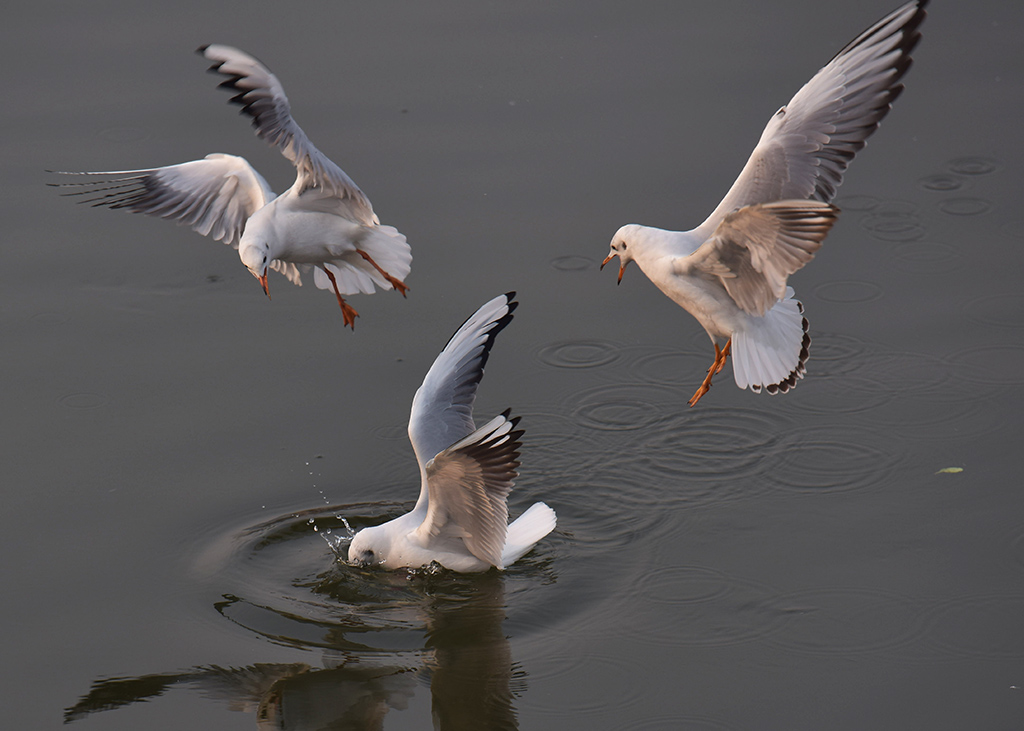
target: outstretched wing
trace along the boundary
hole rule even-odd
[[[413,399],[408,430],[409,436],[421,468],[439,453],[475,431],[472,409],[479,383],[497,334],[510,323],[518,303],[514,301],[515,292],[510,292],[493,299],[482,306],[457,330],[432,365]]]
[[[290,104],[277,77],[257,59],[235,48],[223,45],[213,44],[199,48],[198,52],[214,63],[209,70],[227,77],[219,86],[237,92],[230,100],[242,107],[242,113],[250,116],[257,136],[279,149],[297,168],[296,194],[313,191],[337,200],[345,209],[338,212],[366,225],[375,225],[379,222],[367,197],[347,174],[313,145],[291,115]]]
[[[85,197],[79,202],[157,216],[188,225],[197,232],[236,247],[249,217],[275,197],[266,182],[252,166],[241,157],[216,153],[202,159],[166,167],[138,170],[95,172],[58,172],[63,175],[89,176],[82,182],[48,184],[55,187],[72,190],[63,195]]]
[[[802,267],[813,258],[837,218],[838,210],[829,204],[813,200],[784,200],[745,207],[726,216],[709,239],[690,256],[677,259],[676,266],[691,273],[696,270],[718,277],[729,295],[741,309],[750,314],[762,316],[785,294],[788,276]]]
[[[707,235],[731,212],[742,207],[776,200],[813,198],[826,202],[833,198],[849,163],[875,130],[903,89],[899,82],[912,63],[910,54],[920,39],[919,27],[926,15],[924,8],[929,0],[915,0],[902,6],[867,29],[844,48],[771,118],[750,158],[724,199],[698,230]]]
[[[479,559],[503,569],[502,558],[508,523],[507,498],[518,472],[521,430],[514,430],[520,418],[508,419],[510,411],[506,411],[482,427],[438,454],[426,464],[429,504],[425,519],[415,532],[417,539],[425,545],[441,533],[461,537],[469,551]]]

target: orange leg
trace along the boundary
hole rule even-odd
[[[331,282],[339,304],[343,314],[344,324],[350,327],[354,330],[354,326],[355,318],[359,316],[357,311],[346,303],[339,290],[337,284],[336,279],[332,272],[327,268],[323,267],[324,272],[326,273]]]
[[[731,337],[720,351],[719,351],[716,343],[716,359],[717,367],[714,373],[717,375],[723,368],[731,350]]]
[[[386,272],[363,250],[356,249],[357,253],[363,257],[368,262],[398,291],[405,297],[409,287],[402,282]]]
[[[714,343],[716,353],[714,362],[708,369],[706,377],[698,389],[688,402],[691,408],[708,392],[712,384],[712,378],[721,371],[731,350],[731,337],[723,348],[719,349],[717,343]]]

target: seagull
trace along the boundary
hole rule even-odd
[[[517,474],[523,430],[516,429],[520,417],[511,418],[509,409],[476,429],[472,414],[473,403],[494,339],[513,319],[515,291],[489,300],[458,329],[433,364],[413,399],[408,432],[420,468],[421,484],[419,498],[411,511],[395,519],[357,532],[349,547],[348,562],[354,565],[389,569],[423,567],[435,562],[451,570],[464,573],[485,571],[491,568],[505,569],[526,553],[556,526],[556,513],[543,502],[536,502],[510,525],[506,500]]]
[[[264,179],[243,157],[219,153],[208,154],[205,158],[166,167],[133,170],[58,174],[90,176],[85,182],[50,184],[57,187],[77,189],[64,195],[89,196],[80,202],[169,218],[191,226],[197,233],[234,246],[247,269],[256,277],[269,298],[268,269],[273,269],[301,287],[300,271],[314,270],[314,282],[319,289],[334,290],[345,324],[353,329],[357,312],[342,296],[358,293],[372,294],[376,288],[397,290],[405,296],[408,288],[403,281],[410,271],[412,255],[405,237],[392,226],[381,225],[366,195],[345,172],[315,147],[292,117],[288,99],[277,77],[260,61],[238,49],[223,45],[206,45],[197,52],[214,63],[209,70],[226,78],[219,86],[237,93],[231,98],[251,119],[256,135],[275,147],[296,166],[297,175],[293,186],[277,197]]]
[[[692,408],[706,392],[732,352],[736,386],[770,394],[789,391],[804,376],[810,341],[802,306],[786,279],[813,259],[839,213],[830,203],[850,161],[886,115],[904,87],[899,82],[911,64],[910,53],[918,43],[927,0],[913,0],[880,20],[850,42],[770,119],[746,165],[720,204],[702,224],[691,231],[671,231],[635,224],[624,225],[615,234],[602,268],[618,255],[620,262],[618,282],[632,260],[661,291],[697,319],[712,340],[716,356],[703,382],[688,403]]]

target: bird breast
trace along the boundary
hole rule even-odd
[[[279,205],[267,224],[268,240],[276,258],[296,263],[317,264],[339,258],[356,250],[358,244],[366,235],[368,230],[363,226],[346,218],[328,213],[298,209],[291,206]]]

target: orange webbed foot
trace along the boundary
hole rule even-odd
[[[332,284],[338,302],[343,314],[344,325],[349,327],[354,331],[355,318],[359,316],[357,311],[348,304],[342,296],[338,288],[336,279],[333,273],[326,266],[322,269],[327,275]]]
[[[343,313],[344,325],[349,326],[354,331],[355,318],[359,316],[357,311],[353,308],[339,296],[339,302]]]

